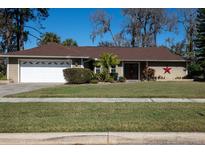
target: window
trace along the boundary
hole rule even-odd
[[[101,72],[101,68],[99,67],[95,67],[95,69],[96,73],[100,73]]]
[[[77,67],[79,65],[81,65],[81,59],[72,59],[72,65],[76,66]]]
[[[111,68],[111,73],[116,73],[116,68],[117,67],[113,66]]]

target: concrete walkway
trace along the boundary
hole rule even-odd
[[[18,93],[31,91],[43,88],[45,88],[55,86],[60,84],[58,83],[21,83],[17,84],[13,83],[8,83],[10,84],[0,84],[0,97],[6,96],[7,95],[14,94]]]
[[[20,102],[111,102],[115,103],[126,102],[145,102],[149,103],[156,102],[192,102],[201,103],[205,103],[205,99],[199,99],[189,98],[191,99],[185,98],[1,98],[0,96],[0,103],[3,102],[17,103]]]
[[[0,133],[0,144],[205,144],[205,133],[195,133],[173,132],[87,132],[89,133],[84,132],[81,132],[77,133]]]

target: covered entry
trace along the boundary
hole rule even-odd
[[[129,80],[129,79],[132,80],[139,80],[140,78],[140,67],[139,69],[140,65],[139,67],[140,64],[137,62],[125,62],[124,65],[124,77]]]
[[[25,82],[23,83],[30,82],[34,82],[32,83],[39,82],[65,82],[65,80],[63,74],[63,69],[72,67],[71,66],[71,60],[39,60],[32,59],[28,60],[20,60],[19,65],[19,82]]]

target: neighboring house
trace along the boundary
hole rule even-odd
[[[131,48],[109,47],[65,47],[61,45],[53,43],[49,43],[49,44],[34,48],[22,51],[11,52],[6,55],[0,55],[0,57],[8,57],[7,72],[7,78],[11,80],[16,83],[23,82],[65,82],[63,75],[63,69],[68,68],[78,67],[85,68],[89,68],[96,72],[100,72],[100,68],[97,68],[92,65],[94,60],[96,60],[100,57],[103,52],[109,52],[118,55],[121,60],[120,64],[114,68],[111,68],[110,72],[117,72],[119,76],[123,76],[129,80],[138,80],[142,79],[143,75],[143,71],[146,66],[155,69],[155,74],[156,78],[162,78],[165,80],[172,80],[183,77],[187,75],[186,65],[186,61],[179,56],[175,55],[165,48],[149,47],[151,48]]]

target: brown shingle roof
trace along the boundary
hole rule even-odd
[[[168,49],[160,47],[160,48],[155,47],[143,48],[134,48],[114,47],[65,47],[61,45],[53,43],[49,43],[49,44],[34,48],[26,50],[20,51],[12,52],[8,54],[10,57],[14,56],[18,56],[18,57],[22,56],[43,57],[70,57],[95,58],[99,58],[101,54],[105,52],[109,52],[118,55],[120,59],[125,60],[136,60],[141,61],[145,60],[152,61],[183,61],[185,60],[181,57],[170,52]]]
[[[48,44],[33,48],[25,50],[13,52],[8,53],[8,55],[17,55],[21,56],[25,55],[30,56],[60,56],[60,57],[63,56],[78,56],[77,52],[79,52],[74,49],[68,48],[63,46],[59,44],[53,43],[48,43]]]

